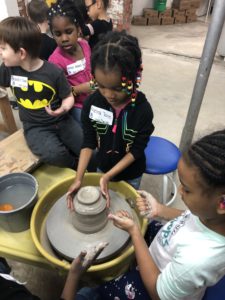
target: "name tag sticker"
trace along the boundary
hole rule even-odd
[[[86,66],[86,59],[84,58],[80,60],[79,60],[76,62],[67,66],[67,71],[68,75],[73,75],[79,72],[84,70]]]
[[[91,109],[89,114],[89,118],[93,120],[97,121],[104,124],[111,125],[112,125],[113,121],[113,113],[109,111],[102,109],[93,105],[92,104]]]
[[[11,75],[11,81],[10,83],[12,87],[16,87],[28,89],[28,78],[23,76]]]

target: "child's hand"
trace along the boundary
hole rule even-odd
[[[53,110],[52,111],[51,106],[46,106],[45,109],[48,114],[54,117],[60,116],[61,115],[67,113],[67,109],[63,106],[61,105],[60,107],[55,110]]]
[[[77,180],[69,187],[69,189],[66,195],[67,205],[68,209],[73,210],[74,210],[74,206],[73,201],[75,195],[78,191],[79,190],[81,185],[81,181]]]
[[[79,255],[79,256],[74,259],[71,265],[70,272],[76,274],[78,277],[83,273],[93,264],[95,260],[105,248],[105,247],[109,244],[105,242],[101,242],[88,251],[82,251]]]
[[[108,187],[109,177],[108,179],[107,174],[104,174],[100,179],[100,189],[102,194],[105,198],[107,203],[106,204],[107,208],[111,207],[110,206],[110,197]]]
[[[147,191],[138,191],[138,192],[140,195],[141,196],[137,198],[136,203],[137,206],[140,212],[140,216],[141,215],[149,219],[160,216],[159,215],[159,208],[160,204],[151,194],[146,192]]]
[[[108,217],[109,220],[112,220],[115,226],[130,233],[131,233],[132,230],[136,225],[133,219],[129,214],[127,211],[121,210],[117,212],[115,213],[117,214],[109,214]]]

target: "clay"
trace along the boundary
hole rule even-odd
[[[74,204],[76,212],[68,210],[66,204],[66,195],[60,198],[52,207],[47,215],[46,224],[46,229],[49,241],[56,252],[68,260],[71,260],[78,255],[81,251],[85,250],[89,252],[101,242],[109,244],[100,255],[97,260],[99,263],[110,259],[118,254],[129,242],[129,237],[128,233],[114,226],[112,221],[109,221],[107,217],[108,213],[114,213],[121,209],[128,211],[132,215],[132,211],[124,196],[114,191],[110,190],[109,191],[111,199],[110,210],[106,209],[106,200],[101,195],[99,188],[87,186],[80,189],[74,200]]]

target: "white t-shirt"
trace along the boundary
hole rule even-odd
[[[153,259],[161,272],[157,280],[157,291],[161,300],[175,300],[182,299],[197,300],[201,299],[205,292],[206,287],[211,286],[218,282],[221,277],[225,274],[225,237],[209,229],[201,223],[198,217],[192,215],[190,211],[185,211],[182,215],[172,220],[165,224],[154,239],[149,249]]]

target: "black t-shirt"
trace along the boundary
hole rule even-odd
[[[53,124],[63,119],[65,115],[56,117],[51,116],[45,111],[45,106],[50,105],[53,110],[54,110],[60,106],[64,98],[68,97],[71,92],[71,86],[69,85],[62,69],[53,64],[43,60],[43,64],[39,69],[32,72],[28,72],[20,67],[6,67],[3,63],[0,67],[0,86],[9,87],[11,86],[12,91],[16,98],[18,103],[20,120],[23,122],[29,122],[41,126]]]
[[[110,19],[109,21],[97,19],[91,23],[91,25],[93,28],[94,33],[91,32],[89,27],[86,25],[82,27],[82,32],[84,36],[90,36],[89,39],[89,44],[92,50],[94,47],[98,42],[102,34],[104,34],[108,32],[108,31],[112,31],[113,27],[112,20]]]
[[[43,33],[41,35],[42,40],[41,43],[41,48],[40,55],[39,57],[44,60],[48,60],[49,57],[53,52],[57,46],[57,44],[54,39],[48,36],[47,34]]]

